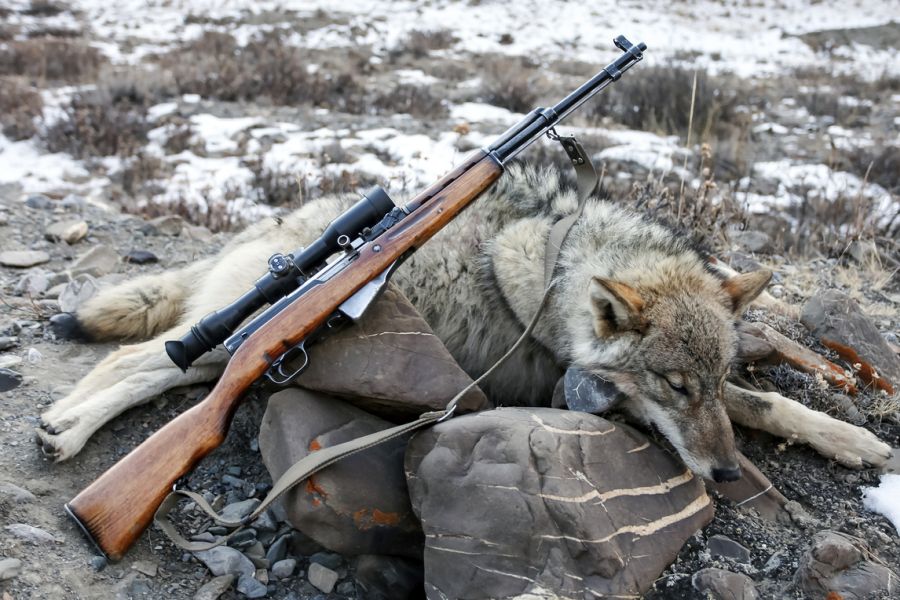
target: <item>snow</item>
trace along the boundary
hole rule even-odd
[[[89,173],[81,163],[73,159],[70,155],[62,153],[43,153],[32,140],[13,142],[0,133],[0,183],[20,183],[25,193],[45,193],[72,187],[70,179],[84,179],[89,177]]]
[[[504,108],[484,103],[468,102],[455,105],[451,109],[451,119],[472,123],[499,123],[509,126],[522,119],[524,115],[510,111]]]
[[[894,526],[900,535],[900,474],[882,474],[879,486],[863,488],[863,504],[866,509],[884,515]]]

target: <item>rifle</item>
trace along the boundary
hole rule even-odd
[[[223,443],[234,413],[248,388],[265,373],[275,383],[285,383],[300,374],[308,360],[305,346],[345,322],[358,320],[401,262],[484,192],[503,174],[503,165],[544,134],[552,131],[556,124],[642,59],[646,44],[633,45],[621,35],[613,41],[623,54],[551,108],[536,108],[486,148],[473,152],[456,168],[399,208],[377,187],[330,224],[320,238],[307,247],[286,255],[278,254],[269,259],[269,270],[250,290],[229,306],[206,316],[180,340],[167,342],[165,351],[183,371],[202,354],[222,342],[232,356],[217,384],[205,399],[161,428],[64,506],[95,546],[111,560],[119,560],[147,527],[174,484],[210,452]],[[235,333],[240,323],[267,303],[272,305]],[[288,366],[302,359],[299,367]]]

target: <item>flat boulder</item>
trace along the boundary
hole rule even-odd
[[[389,419],[409,419],[427,411],[443,409],[449,401],[471,381],[406,297],[390,285],[357,325],[336,333],[317,345],[310,364],[296,383],[304,388],[339,396],[368,411]],[[488,400],[478,388],[473,388],[460,402],[460,410],[483,409]]]
[[[823,344],[836,352],[857,371],[860,379],[866,384],[891,394],[900,390],[900,359],[887,343],[872,320],[864,314],[856,301],[838,290],[825,290],[816,294],[803,306],[800,320]]]
[[[689,469],[631,428],[590,414],[551,409],[504,408],[456,417],[416,434],[408,445],[405,468],[413,507],[422,522],[426,540],[424,555],[426,595],[430,598],[602,597],[641,595],[673,560],[687,539],[712,519],[713,507],[702,483]]]
[[[826,530],[816,533],[809,549],[801,558],[798,568],[794,576],[794,584],[811,600],[824,600],[832,598],[835,593],[845,600],[861,600],[865,598],[888,596],[896,590],[897,579],[890,569],[867,559],[868,553],[864,553],[859,547],[860,540],[836,531]]]
[[[289,523],[309,537],[329,550],[345,555],[386,554],[416,558],[421,556],[423,538],[420,526],[410,505],[403,468],[405,438],[398,438],[343,459],[288,491],[282,499]],[[263,461],[274,481],[297,461],[318,450],[389,428],[392,424],[338,399],[292,387],[271,396],[260,427],[259,446]]]

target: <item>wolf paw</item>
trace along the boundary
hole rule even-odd
[[[79,419],[59,420],[51,423],[43,416],[40,428],[36,430],[36,442],[44,455],[52,458],[58,462],[69,459],[79,452],[83,446],[85,441],[77,430],[73,428],[77,423]]]
[[[825,456],[832,458],[844,466],[857,469],[881,466],[886,463],[892,454],[891,447],[866,429],[835,420],[830,418],[828,423],[813,434],[808,441],[815,449]]]

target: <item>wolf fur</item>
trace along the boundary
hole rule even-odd
[[[725,381],[737,347],[734,320],[762,292],[772,273],[765,271],[724,277],[684,237],[621,206],[599,200],[589,202],[561,250],[551,298],[530,342],[488,379],[483,388],[497,405],[540,405],[547,402],[562,370],[572,364],[613,381],[627,397],[623,407],[635,417],[660,429],[688,466],[703,477],[730,481],[740,476],[730,420],[813,445],[821,453],[851,467],[884,464],[891,449],[870,432],[813,411],[781,395],[747,391]],[[185,375],[164,354],[163,341],[179,337],[203,316],[236,298],[253,284],[270,254],[310,243],[354,198],[328,198],[312,202],[281,219],[257,223],[235,237],[218,255],[180,269],[141,277],[101,292],[75,315],[82,330],[94,340],[148,340],[121,347],[107,357],[66,396],[43,414],[39,439],[45,451],[62,461],[75,455],[98,428],[122,412],[172,387],[216,379],[228,358],[221,348],[202,357]],[[512,345],[538,307],[544,286],[543,264],[546,240],[553,223],[576,209],[575,192],[562,188],[556,170],[512,166],[491,191],[421,248],[398,270],[394,279],[464,369],[474,377],[483,372]]]

